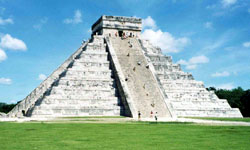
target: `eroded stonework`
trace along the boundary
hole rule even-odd
[[[19,117],[23,116],[32,117],[50,117],[73,116],[116,116],[123,115],[137,118],[139,111],[142,118],[147,118],[152,117],[152,113],[160,117],[196,116],[203,117],[242,117],[238,108],[231,108],[227,101],[220,99],[212,92],[207,91],[203,83],[199,81],[194,80],[192,74],[183,72],[179,64],[174,64],[171,57],[163,55],[160,48],[154,47],[149,41],[140,39],[141,25],[141,19],[130,17],[102,16],[92,27],[92,36],[90,40],[83,43],[81,47],[55,71],[10,112],[6,115],[10,117]]]

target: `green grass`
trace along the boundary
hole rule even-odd
[[[237,121],[246,122],[250,122],[250,118],[222,118],[208,117],[189,117],[187,118],[198,119],[211,120],[226,121]]]
[[[78,117],[61,117],[64,118],[70,119],[79,118],[85,119],[90,118],[127,118],[124,116],[80,116]]]
[[[158,124],[141,122],[137,124],[133,123],[109,124],[98,124],[88,123],[86,124],[74,123],[7,123],[0,122],[0,150],[75,150],[94,149],[109,150],[111,149],[118,150],[122,149],[127,150],[160,150],[164,149],[173,150],[181,150],[185,149],[198,150],[209,150],[214,149],[225,150],[248,150],[250,141],[250,127],[240,126],[206,126],[190,124],[172,123]]]

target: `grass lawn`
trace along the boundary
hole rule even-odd
[[[208,117],[187,117],[189,118],[198,119],[211,120],[226,121],[237,121],[246,122],[250,122],[250,118],[222,118]]]
[[[143,150],[166,150],[164,149],[173,150],[181,150],[185,149],[198,150],[209,150],[213,149],[228,150],[249,150],[250,142],[250,127],[240,126],[207,126],[190,124],[172,123],[157,124],[153,123],[131,123],[109,124],[87,123],[88,124],[74,123],[6,123],[0,122],[0,150],[72,150],[95,149],[108,150],[112,149],[117,150],[123,149],[128,150],[136,150],[134,149]]]

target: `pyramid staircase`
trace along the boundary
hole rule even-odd
[[[19,112],[25,113],[25,116],[38,117],[50,117],[73,116],[120,116],[122,112],[122,107],[116,93],[115,82],[112,77],[112,73],[109,62],[107,59],[106,44],[105,46],[103,36],[94,36],[91,42],[87,42],[47,79],[27,97],[12,110],[8,115],[11,116],[23,116]]]
[[[141,117],[146,118],[150,118],[151,112],[156,113],[160,117],[173,117],[165,104],[164,97],[159,88],[157,81],[152,72],[147,66],[148,62],[145,57],[141,48],[140,44],[136,38],[129,38],[123,39],[119,37],[112,37],[107,41],[108,46],[115,51],[109,51],[110,54],[114,53],[113,58],[116,57],[117,60],[116,65],[117,68],[119,64],[120,71],[118,74],[123,74],[123,77],[120,75],[119,79],[124,78],[124,86],[128,87],[127,90],[128,97],[130,97],[132,102],[131,102],[133,106],[129,106],[135,108],[134,112],[132,111],[133,117],[137,117],[138,110],[141,114]]]
[[[189,73],[183,72],[179,64],[174,64],[171,57],[163,55],[160,48],[154,47],[149,41],[145,40],[139,40],[142,48],[144,51],[145,55],[150,63],[153,67],[151,68],[157,78],[159,85],[165,96],[165,100],[169,105],[171,111],[177,116],[181,116],[188,117],[186,116],[199,117],[242,117],[242,116],[238,108],[231,108],[227,101],[227,100],[218,98],[213,91],[207,91],[202,82],[194,80],[193,76]]]

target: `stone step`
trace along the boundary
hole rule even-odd
[[[181,71],[181,68],[178,66],[176,66],[173,64],[168,63],[164,62],[153,62],[152,64],[157,72],[158,71],[160,70],[163,71]]]
[[[72,67],[72,68],[77,66],[86,67],[109,67],[109,62],[107,61],[105,62],[74,62],[73,66]]]
[[[193,96],[182,97],[172,96],[166,93],[167,94],[169,98],[174,99],[177,101],[192,101],[205,100],[210,99],[210,97],[204,96],[195,96],[191,97]]]
[[[172,63],[172,57],[170,56],[156,55],[148,55],[148,56],[152,62],[157,62],[155,63],[159,62]]]
[[[111,77],[111,70],[99,71],[100,70],[86,71],[79,71],[81,70],[77,71],[69,70],[65,73],[65,76],[107,76]]]
[[[209,110],[211,111],[205,110],[196,110],[182,111],[184,110],[175,111],[176,115],[184,117],[216,117],[214,116],[219,117],[242,117],[239,111],[234,109],[230,109],[232,110]]]
[[[76,58],[78,59],[96,59],[107,58],[108,54],[105,50],[105,52],[95,53],[97,52],[93,53],[90,52],[89,54],[88,51],[84,51],[80,54],[80,56]]]
[[[107,67],[76,67],[72,68],[68,68],[67,70],[69,71],[73,71],[73,72],[77,71],[78,72],[85,71],[89,71],[93,72],[93,71],[97,72],[108,71],[112,71]]]
[[[111,77],[111,73],[109,72],[81,72],[83,73],[73,74],[67,74],[63,77],[66,79],[78,79],[76,78],[85,79],[89,79],[87,78],[96,79],[102,78],[105,79],[110,79]]]
[[[87,97],[85,96],[92,97],[110,97],[115,96],[115,92],[99,92],[85,91],[85,92],[74,94],[73,94],[69,92],[67,92],[71,95],[67,95],[62,93],[57,92],[59,93],[49,93],[45,96],[50,96],[48,97],[55,99],[53,98],[64,99],[81,99],[83,97]]]
[[[69,89],[83,90],[88,89],[96,89],[94,90],[99,89],[111,89],[115,88],[114,85],[114,83],[109,84],[105,84],[100,83],[96,84],[85,84],[84,86],[84,84],[80,86],[74,85],[69,86],[71,85],[62,85],[54,86],[53,88]]]
[[[70,109],[68,110],[73,109],[73,110],[88,109],[105,109],[103,110],[107,109],[116,110],[120,110],[120,106],[116,105],[111,105],[113,104],[106,106],[94,105],[86,106],[82,105],[84,106],[79,105],[75,106],[77,105],[69,105],[65,106],[61,105],[47,105],[35,106],[34,111],[37,110],[51,110],[56,109],[65,110]]]
[[[201,87],[199,87],[191,85],[188,87],[183,86],[179,85],[172,85],[172,87],[166,87],[165,85],[163,86],[165,90],[176,91],[182,91],[180,90],[189,91],[196,91],[200,92],[198,91],[203,92],[208,92],[205,88]]]
[[[59,101],[44,101],[40,104],[36,106],[54,107],[58,107],[71,106],[75,106],[79,107],[83,106],[100,107],[109,107],[115,105],[113,106],[118,106],[118,101],[116,100],[88,100],[89,101],[85,100],[85,101],[68,100],[62,101],[63,100]]]
[[[32,117],[51,116],[55,117],[66,116],[119,116],[121,110],[119,109],[96,109],[92,108],[88,109],[84,108],[86,109],[65,109],[67,110],[61,109],[57,109],[39,110],[35,111],[32,113]]]
[[[86,58],[88,59],[78,58],[80,59],[75,59],[75,62],[73,63],[109,63],[108,59],[107,61],[107,56],[105,59],[99,59],[101,58],[94,59]]]
[[[84,83],[80,85],[75,85],[77,84],[73,85],[69,84],[71,83],[66,84],[68,83],[64,84],[60,84],[56,86],[53,87],[60,87],[64,89],[71,88],[75,89],[79,89],[94,88],[110,88],[110,89],[114,88],[114,83],[110,82],[111,83],[106,83],[106,82],[104,83],[90,83],[86,84],[86,82],[84,85]]]
[[[92,79],[78,80],[70,80],[61,78],[59,81],[60,82],[55,83],[55,86],[64,85],[75,87],[76,86],[82,87],[86,87],[90,86],[88,87],[97,86],[103,86],[112,85],[114,84],[114,80],[112,78],[110,79],[104,79],[98,78],[100,79],[96,79],[90,80]]]
[[[41,104],[47,104],[45,105],[50,104],[50,105],[53,104],[62,105],[62,104],[66,105],[70,105],[74,104],[79,105],[88,105],[99,104],[103,105],[108,104],[108,105],[113,104],[111,105],[116,105],[120,102],[118,102],[118,98],[114,97],[113,99],[80,99],[76,100],[68,99],[47,99],[42,101]]]
[[[86,49],[86,51],[91,53],[92,52],[106,52],[106,48],[102,46],[98,46],[97,45],[93,46],[89,46],[91,47],[87,46]]]
[[[205,89],[203,85],[202,84],[190,83],[182,83],[184,84],[180,83],[175,84],[169,83],[162,83],[161,81],[161,85],[162,84],[164,88],[192,88]]]
[[[51,101],[62,101],[60,100],[65,101],[72,101],[70,100],[75,101],[81,101],[96,100],[107,101],[112,100],[110,101],[117,100],[118,100],[118,97],[110,96],[112,97],[102,96],[98,96],[100,97],[94,96],[82,96],[79,98],[71,99],[73,98],[53,98],[49,96],[50,97],[46,97],[42,100]]]
[[[182,108],[178,107],[180,108],[175,108],[176,111],[218,111],[216,110],[221,111],[229,111],[233,108],[222,108],[224,107],[220,108],[214,108],[204,107],[194,108],[196,107],[192,108],[187,107],[189,108],[184,107]]]
[[[168,95],[168,98],[172,100],[169,101],[178,102],[183,102],[198,101],[215,101],[220,100],[216,98],[204,97],[180,97],[182,98],[178,97],[173,97]]]
[[[113,79],[109,76],[84,76],[80,77],[72,76],[64,76],[66,77],[61,77],[60,81],[62,80],[66,80],[70,82],[79,81],[80,83],[84,83],[86,81],[91,81],[89,80],[93,81],[97,81],[95,82],[102,81],[113,81]]]
[[[63,86],[54,86],[52,90],[53,92],[53,90],[58,91],[77,91],[75,92],[84,91],[113,91],[116,89],[113,87],[108,87],[110,88],[102,87],[79,87]]]
[[[107,96],[114,95],[115,95],[115,91],[110,89],[105,89],[107,90],[100,89],[96,90],[90,89],[87,90],[87,89],[80,91],[81,90],[76,91],[78,90],[74,91],[68,91],[61,89],[62,90],[56,89],[52,89],[50,93],[52,96],[52,94],[61,95],[103,95],[101,94],[105,95],[109,95]]]
[[[105,51],[99,51],[87,50],[89,51],[86,50],[84,51],[83,51],[79,57],[80,58],[85,55],[106,55],[109,54]]]
[[[194,80],[161,80],[161,83],[164,84],[171,84],[169,85],[180,84],[180,85],[183,84],[188,84],[186,85],[191,84],[203,85],[203,82]]]
[[[177,101],[173,102],[173,100],[171,103],[173,108],[177,109],[190,108],[204,108],[202,107],[211,108],[231,108],[229,104],[221,102],[204,101],[193,101],[175,102]]]
[[[61,97],[56,97],[52,95],[48,96],[47,96],[43,99],[47,101],[54,101],[59,100],[57,101],[64,100],[66,101],[67,100],[71,101],[70,100],[74,101],[73,100],[85,101],[92,100],[98,100],[107,101],[112,100],[110,101],[115,100],[119,99],[118,98],[114,96],[107,96],[103,95],[99,96],[78,96],[80,95],[75,96],[75,94],[73,97],[73,95],[65,97],[59,96]]]

